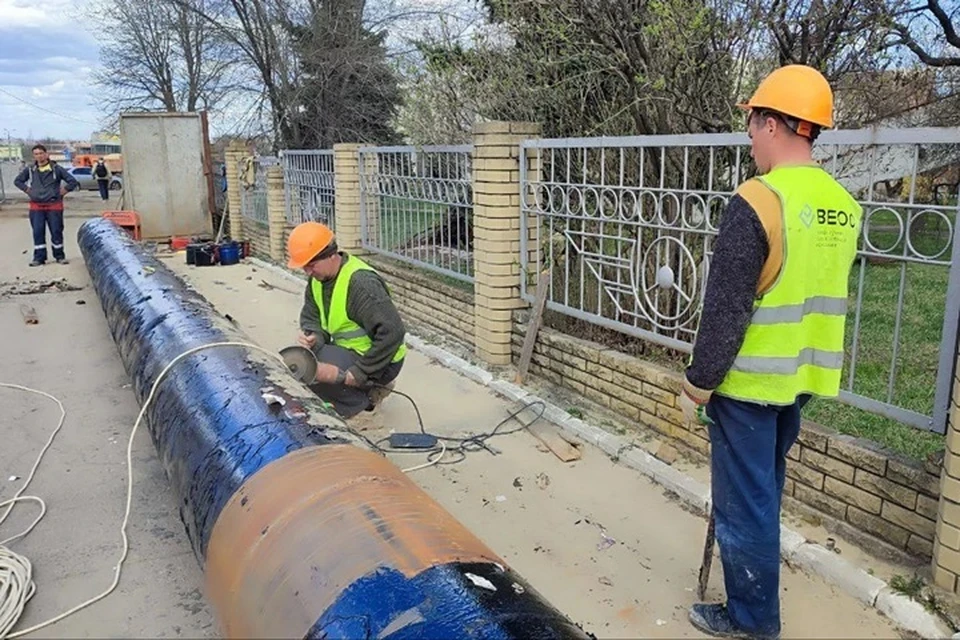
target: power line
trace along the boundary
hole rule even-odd
[[[26,105],[38,110],[66,119],[72,120],[81,123],[99,127],[99,124],[57,112],[52,110],[32,103],[0,87],[0,92]]]

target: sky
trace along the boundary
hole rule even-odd
[[[98,45],[95,35],[76,0],[0,0],[0,142],[5,143],[8,132],[12,138],[35,140],[46,137],[86,140],[99,127],[101,115],[92,103],[96,94],[90,78],[98,63]]]

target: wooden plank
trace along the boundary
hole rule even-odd
[[[541,423],[530,425],[529,431],[563,462],[572,462],[581,458],[581,453],[579,449],[570,443],[560,435],[558,428],[552,425]]]
[[[532,308],[527,330],[518,365],[518,370],[515,381],[518,385],[522,383],[527,374],[532,357],[532,353],[541,324],[550,282],[550,272],[542,272],[539,277],[535,295],[535,300]]]

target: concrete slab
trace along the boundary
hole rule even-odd
[[[72,264],[29,268],[30,229],[25,218],[0,217],[0,283],[32,280],[47,281],[63,277],[84,290],[0,298],[0,381],[28,386],[51,393],[63,401],[67,414],[64,426],[45,458],[27,492],[46,501],[48,513],[34,531],[11,547],[33,562],[38,590],[17,628],[24,628],[54,616],[105,590],[110,584],[121,547],[120,529],[126,492],[126,442],[139,410],[76,245],[76,231],[82,219],[71,216],[66,221],[66,250]],[[133,506],[128,532],[131,548],[117,590],[107,598],[38,633],[33,637],[217,637],[217,630],[202,595],[202,574],[190,548],[178,516],[177,503],[158,461],[146,428],[135,437]],[[0,388],[0,502],[14,495],[60,416],[52,401],[19,391]],[[23,530],[37,513],[32,505],[18,505],[0,529],[0,540]],[[24,303],[35,307],[41,323],[25,326],[18,307]]]
[[[686,610],[693,602],[706,523],[664,495],[662,489],[637,472],[613,463],[603,451],[585,446],[582,460],[569,464],[562,463],[525,432],[488,440],[500,453],[470,452],[460,464],[442,464],[412,472],[412,478],[531,582],[550,601],[598,637],[702,637],[686,620]],[[268,270],[245,266],[189,268],[182,254],[166,260],[222,312],[229,314],[252,339],[273,350],[294,343],[302,294],[261,288],[261,280],[289,289],[292,283]],[[412,351],[397,386],[416,400],[428,431],[459,437],[489,431],[522,404],[507,402],[479,384],[450,372],[422,353]],[[819,579],[784,567],[782,584],[785,638],[900,637],[887,619]],[[377,416],[354,422],[372,438],[384,437],[391,431],[410,431],[418,429],[413,410],[405,399],[395,395],[386,400]],[[722,569],[716,561],[709,599],[722,599]],[[425,462],[424,454],[393,455],[399,467],[410,467]],[[513,429],[519,424],[510,422],[502,429]]]

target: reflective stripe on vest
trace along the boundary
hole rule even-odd
[[[311,281],[312,292],[319,311],[321,327],[330,336],[334,345],[351,350],[362,356],[372,347],[372,340],[361,326],[348,317],[347,302],[350,282],[354,273],[363,270],[375,270],[359,258],[354,256],[348,256],[338,274],[331,297],[329,319],[324,304],[323,283],[315,279]],[[397,362],[403,359],[406,353],[406,344],[402,344],[394,355],[392,362]]]
[[[770,324],[800,322],[806,315],[814,313],[829,315],[846,316],[848,304],[847,298],[840,298],[824,296],[814,296],[799,304],[785,305],[777,307],[759,307],[754,313],[751,319],[752,324]]]
[[[791,405],[802,393],[831,397],[838,395],[844,359],[844,333],[849,291],[848,278],[856,253],[862,209],[849,193],[826,172],[815,166],[779,167],[759,179],[780,197],[785,261],[776,282],[759,298],[734,364],[716,392],[721,395],[762,404]]]
[[[844,357],[844,352],[832,352],[809,348],[804,348],[796,357],[782,356],[738,356],[733,365],[734,370],[753,373],[765,373],[783,375],[791,375],[796,373],[802,365],[813,365],[829,369],[842,369]]]

